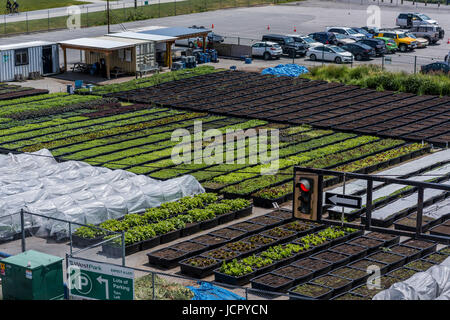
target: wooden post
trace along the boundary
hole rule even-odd
[[[105,54],[106,70],[106,74],[108,81],[110,78],[110,56],[111,52],[107,52]]]
[[[64,68],[65,72],[68,72],[67,63],[67,58],[66,47],[63,46],[62,49],[63,49],[64,63]]]
[[[170,68],[172,67],[172,54],[171,50],[172,44],[174,42],[166,42],[166,57],[165,61],[167,66]]]
[[[203,35],[203,41],[202,45],[203,49],[203,52],[206,52],[206,37],[207,36]]]

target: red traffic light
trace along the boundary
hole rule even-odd
[[[305,179],[301,179],[299,182],[300,186],[300,189],[305,192],[309,192],[311,187],[310,183],[309,181]]]

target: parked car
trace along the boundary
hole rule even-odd
[[[361,27],[352,27],[353,30],[357,32],[366,36],[366,38],[373,38],[373,33],[372,33],[365,29]]]
[[[446,63],[447,62],[449,65],[450,63],[450,50],[449,52],[445,57],[444,59]]]
[[[325,44],[336,45],[337,43],[336,35],[334,33],[330,32],[315,32],[317,33],[312,33],[307,36],[311,37],[314,40],[322,44]]]
[[[417,48],[425,48],[429,43],[429,41],[427,39],[420,37],[415,36],[413,33],[408,32],[404,33],[409,37],[415,39],[416,39],[417,43]]]
[[[404,32],[398,31],[380,31],[379,33],[374,36],[379,37],[384,37],[389,38],[395,41],[401,52],[411,51],[415,49],[417,47],[417,43],[416,39],[411,38],[407,36]]]
[[[337,43],[338,46],[342,46],[348,44],[354,43],[357,42],[353,39],[346,36],[342,34],[335,33],[336,37]]]
[[[413,34],[417,37],[419,37],[427,39],[430,44],[434,44],[438,42],[441,38],[440,37],[440,27],[435,25],[420,25],[418,26],[410,27],[409,32]]]
[[[340,47],[333,45],[320,45],[322,46],[317,46],[309,48],[307,55],[308,58],[313,61],[317,60],[332,61],[339,64],[343,62],[351,62],[353,59],[353,55],[349,52],[345,50]]]
[[[341,34],[353,39],[356,41],[361,39],[365,39],[366,37],[364,34],[356,32],[356,31],[351,28],[347,27],[327,27],[326,30],[327,32],[331,32]]]
[[[295,42],[298,42],[303,44],[307,46],[307,48],[319,45],[322,45],[322,43],[316,41],[310,37],[309,36],[301,35],[295,34],[297,35],[287,35],[293,38]]]
[[[252,45],[252,56],[256,56],[263,57],[265,61],[266,60],[272,59],[274,58],[279,59],[281,56],[283,52],[281,47],[278,43],[272,42],[256,42],[256,43]]]
[[[387,53],[386,42],[380,39],[374,38],[372,39],[365,39],[357,41],[356,44],[363,44],[369,46],[374,49],[377,56],[381,56]]]
[[[439,61],[433,63],[421,66],[421,73],[439,73],[450,74],[450,64],[445,61]]]
[[[347,51],[352,53],[355,58],[355,60],[359,61],[364,60],[362,59],[368,60],[372,57],[376,57],[375,49],[367,45],[360,43],[354,43],[352,44],[348,44],[341,47],[343,49]]]
[[[372,37],[380,31],[379,28],[375,27],[372,27],[366,26],[361,28],[365,30],[372,35]]]
[[[283,53],[284,54],[286,54],[290,57],[303,56],[306,56],[305,55],[307,51],[307,47],[303,44],[296,42],[295,42],[293,38],[288,36],[275,34],[268,34],[270,35],[265,35],[262,37],[262,41],[268,41],[277,43],[281,46]]]
[[[399,26],[403,28],[409,28],[415,26],[426,24],[431,24],[438,25],[437,21],[432,19],[426,15],[422,13],[416,13],[418,12],[414,13],[400,13],[398,17],[396,19],[396,25]]]
[[[387,53],[392,54],[398,51],[398,47],[395,41],[392,39],[384,37],[375,37],[372,39],[378,39],[384,41],[385,45],[386,45],[386,49]]]

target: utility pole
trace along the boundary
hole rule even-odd
[[[110,19],[109,4],[109,0],[107,0],[107,19],[108,31],[108,35],[110,32]]]
[[[136,10],[137,8],[137,0],[134,0],[134,6]]]

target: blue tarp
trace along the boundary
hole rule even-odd
[[[194,293],[192,300],[244,300],[246,299],[228,290],[218,287],[206,282],[199,281],[199,287],[197,288],[190,286],[186,287]]]
[[[302,74],[304,74],[309,72],[307,68],[306,67],[295,64],[280,64],[275,67],[267,68],[262,71],[262,75],[267,74],[279,76],[284,76],[297,77]]]

